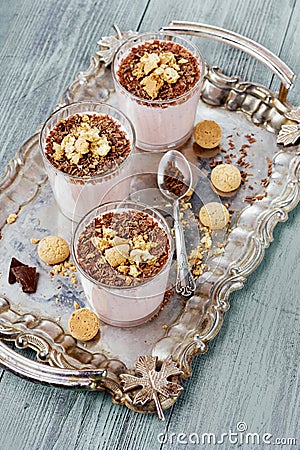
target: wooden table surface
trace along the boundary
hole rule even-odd
[[[238,422],[246,422],[249,432],[262,434],[269,433],[275,438],[298,438],[298,443],[280,446],[236,444],[227,440],[225,444],[200,446],[206,449],[213,447],[223,449],[300,448],[299,423],[299,315],[295,313],[300,296],[299,277],[300,243],[300,215],[297,208],[290,214],[288,222],[277,226],[274,235],[275,240],[267,251],[263,263],[249,278],[244,288],[231,296],[231,306],[218,337],[212,342],[207,353],[196,358],[193,364],[193,376],[184,386],[184,393],[173,407],[166,412],[166,422],[159,422],[155,416],[141,415],[122,407],[112,404],[110,394],[70,391],[30,383],[4,371],[0,371],[0,450],[39,449],[160,449],[201,448],[191,443],[186,445],[176,441],[179,433],[192,434],[214,433],[218,436],[235,430]],[[87,67],[100,37],[113,33],[112,24],[117,23],[122,30],[154,31],[174,19],[202,22],[227,28],[256,40],[281,57],[298,75],[300,67],[300,0],[201,0],[109,0],[102,1],[88,0],[0,0],[0,75],[1,83],[0,148],[1,174],[21,143],[31,135],[50,113],[57,102],[61,91],[73,78],[76,72]],[[256,81],[277,91],[279,85],[270,72],[245,54],[211,41],[199,40],[200,47],[208,64],[220,66],[226,74],[238,74],[244,79]],[[300,85],[298,81],[288,99],[295,105],[300,105]],[[160,433],[166,433],[166,444],[160,443]]]

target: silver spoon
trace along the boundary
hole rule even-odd
[[[187,159],[179,152],[175,150],[170,150],[161,158],[158,169],[157,182],[160,190],[162,194],[173,202],[174,229],[175,233],[177,260],[177,272],[175,289],[177,293],[183,296],[189,296],[195,292],[196,286],[195,282],[190,270],[187,256],[183,228],[180,218],[179,201],[191,188],[192,182],[192,173]]]

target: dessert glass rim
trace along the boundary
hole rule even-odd
[[[88,212],[77,224],[74,232],[73,233],[71,245],[72,256],[77,270],[86,278],[94,284],[106,289],[127,290],[138,288],[145,285],[151,281],[157,276],[160,275],[166,271],[173,257],[174,246],[170,228],[163,216],[155,209],[148,205],[143,203],[125,200],[123,201],[107,202],[97,206]],[[111,210],[105,211],[102,215],[119,209],[122,210],[133,210],[138,207],[142,210],[150,210],[156,214],[162,222],[167,232],[169,247],[169,252],[167,261],[158,273],[153,277],[151,277],[133,286],[115,286],[103,283],[96,280],[88,274],[84,270],[79,263],[76,250],[77,242],[76,236],[81,225],[89,216],[93,216],[94,212],[98,209],[112,204]],[[157,222],[156,218],[152,216],[150,212],[145,212],[150,216]],[[132,209],[128,206],[123,205],[132,205]],[[162,228],[160,224],[157,225]]]
[[[50,114],[43,124],[39,134],[39,146],[43,159],[51,168],[60,173],[69,179],[80,181],[87,181],[91,180],[96,181],[102,179],[102,180],[109,176],[109,177],[122,168],[127,164],[130,158],[134,152],[136,141],[136,135],[134,127],[131,121],[122,111],[106,102],[88,101],[83,100],[83,101],[72,102],[67,104],[60,107]],[[71,175],[54,166],[46,156],[43,146],[41,141],[43,133],[48,122],[59,112],[66,108],[82,104],[91,105],[102,105],[110,108],[114,110],[124,118],[128,123],[132,133],[132,140],[128,139],[130,143],[130,152],[124,160],[118,166],[111,170],[107,172],[101,174],[97,174],[90,176],[81,176]],[[91,109],[91,111],[89,111],[72,114],[68,117],[74,116],[76,114],[80,115],[93,113]],[[94,114],[101,115],[110,115],[95,112]],[[119,121],[112,116],[109,116],[118,123]]]
[[[167,31],[160,31],[156,32],[149,32],[141,33],[135,36],[132,36],[122,43],[115,53],[113,58],[112,65],[112,75],[115,82],[120,89],[128,94],[133,99],[140,102],[151,105],[151,104],[160,105],[170,104],[175,103],[183,99],[195,91],[199,86],[202,82],[206,72],[206,64],[202,55],[202,54],[198,48],[193,42],[186,39],[176,33],[171,32]],[[187,43],[192,46],[197,56],[196,58],[199,65],[200,72],[200,76],[198,80],[193,87],[179,96],[171,99],[155,100],[146,99],[133,94],[124,87],[120,82],[116,73],[117,72],[116,63],[117,57],[120,51],[129,43],[141,38],[148,37],[150,42],[155,39],[159,40],[164,41],[164,36],[174,37],[181,40],[185,43]],[[157,36],[162,35],[161,39]],[[139,46],[138,42],[136,46]],[[189,49],[186,50],[190,51]]]

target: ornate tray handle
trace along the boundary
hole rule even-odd
[[[218,27],[199,23],[179,21],[173,21],[167,26],[162,28],[162,30],[175,32],[180,34],[193,35],[218,41],[227,44],[244,52],[255,58],[268,68],[278,77],[281,82],[278,98],[281,102],[285,102],[286,100],[289,89],[291,89],[296,78],[296,76],[293,72],[280,58],[260,44],[246,37],[234,32]]]
[[[96,389],[103,390],[103,386],[102,386],[107,374],[106,370],[97,369],[99,370],[69,370],[53,367],[37,362],[30,360],[16,352],[5,344],[3,341],[0,341],[0,365],[14,373],[26,379],[33,381],[39,380],[39,382],[55,386],[61,386],[73,388],[89,389],[94,390]]]

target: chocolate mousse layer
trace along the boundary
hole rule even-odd
[[[84,230],[79,237],[77,247],[77,258],[79,264],[85,272],[96,281],[112,286],[133,286],[152,278],[160,272],[167,262],[170,250],[169,240],[167,234],[149,214],[133,210],[128,210],[120,212],[108,212],[93,220]]]

